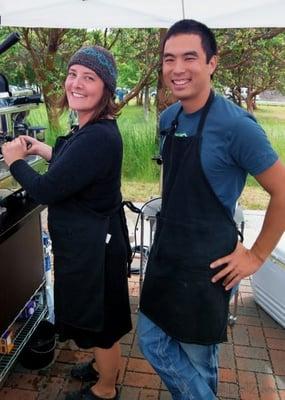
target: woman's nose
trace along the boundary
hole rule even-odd
[[[77,87],[81,87],[83,83],[83,80],[81,76],[76,76],[73,81],[72,84],[73,82],[73,86]]]

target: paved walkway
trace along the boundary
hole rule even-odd
[[[245,400],[285,400],[285,330],[270,317],[255,303],[252,292],[250,280],[245,278],[240,285],[237,322],[234,327],[229,327],[229,342],[221,345],[220,352],[219,399],[224,400],[236,399]],[[53,364],[44,370],[38,371],[32,371],[24,369],[18,364],[14,367],[0,391],[0,400],[64,400],[66,391],[76,390],[80,387],[80,383],[70,378],[69,372],[74,363],[88,360],[93,356],[87,351],[81,351],[70,342],[57,347]],[[132,309],[133,325],[133,330],[121,340],[123,357],[119,382],[121,393],[121,400],[170,400],[171,397],[159,378],[148,363],[142,356],[138,348],[136,334],[137,307],[139,287],[137,275],[133,275],[129,282]]]
[[[276,323],[254,303],[250,281],[247,279],[242,282],[239,295],[238,318],[235,326],[229,329],[229,342],[221,345],[220,356],[220,369],[219,398],[225,400],[233,399],[250,400],[285,400],[285,330]],[[70,378],[69,372],[74,363],[91,359],[91,354],[87,351],[80,351],[71,342],[57,347],[54,363],[49,367],[40,371],[32,371],[24,369],[18,363],[13,369],[0,392],[0,400],[63,400],[66,391],[79,389],[80,383]],[[121,340],[123,357],[119,382],[121,389],[121,400],[170,400],[171,397],[159,378],[148,363],[143,358],[137,346],[136,329],[138,289],[138,282],[137,275],[130,279],[130,290],[134,327],[132,331]]]

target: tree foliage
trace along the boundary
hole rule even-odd
[[[120,103],[121,108],[131,99],[143,93],[146,106],[150,89],[157,87],[158,107],[159,111],[174,100],[165,89],[161,77],[159,65],[160,44],[165,33],[164,29],[109,29],[92,31],[68,29],[48,29],[22,28],[17,30],[21,36],[21,42],[12,47],[0,57],[0,69],[13,84],[38,84],[41,88],[47,109],[50,126],[54,132],[60,132],[58,101],[62,95],[67,63],[71,55],[79,48],[84,45],[98,44],[110,49],[115,56],[117,62],[119,75],[118,80],[118,86],[128,88],[128,93]],[[256,95],[267,89],[276,89],[285,92],[285,29],[277,29],[229,29],[216,31],[220,52],[219,67],[215,75],[215,86],[222,88],[230,88],[234,101],[241,105],[241,88],[247,88],[247,96],[246,100],[248,109],[252,111]],[[4,40],[11,30],[7,28],[0,28],[0,41]]]
[[[253,113],[255,97],[266,90],[278,89],[281,90],[284,85],[285,69],[285,29],[262,28],[264,29],[229,29],[216,32],[220,50],[220,58],[219,67],[215,75],[216,80],[221,87],[230,89],[234,101],[240,105],[243,97],[241,88],[246,88],[245,100],[249,111]]]
[[[117,61],[119,74],[118,81],[118,86],[128,88],[129,92],[121,102],[119,107],[123,107],[131,99],[139,95],[142,90],[147,87],[156,86],[158,62],[159,60],[158,54],[159,44],[159,31],[156,29],[149,28],[147,29],[126,29],[122,30],[118,40],[113,49]]]

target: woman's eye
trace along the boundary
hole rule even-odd
[[[88,81],[94,81],[95,79],[91,76],[87,76],[84,78]]]
[[[74,77],[77,75],[73,72],[68,72],[68,76],[70,77]]]

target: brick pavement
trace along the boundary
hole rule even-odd
[[[238,309],[238,318],[235,326],[229,329],[229,342],[221,345],[220,358],[219,395],[220,400],[238,399],[243,400],[285,400],[285,330],[276,323],[260,308],[255,304],[249,279],[245,279],[240,286]],[[91,359],[91,354],[87,351],[81,351],[71,343],[57,346],[54,363],[46,369],[39,371],[26,370],[18,364],[14,367],[0,391],[0,400],[64,400],[65,392],[78,389],[81,384],[69,377],[69,372],[74,363]],[[138,293],[138,277],[134,275],[130,280],[130,292],[134,326],[132,331],[121,340],[123,357],[119,381],[122,400],[170,400],[171,397],[163,384],[150,365],[145,361],[138,348],[136,336],[136,328]]]

